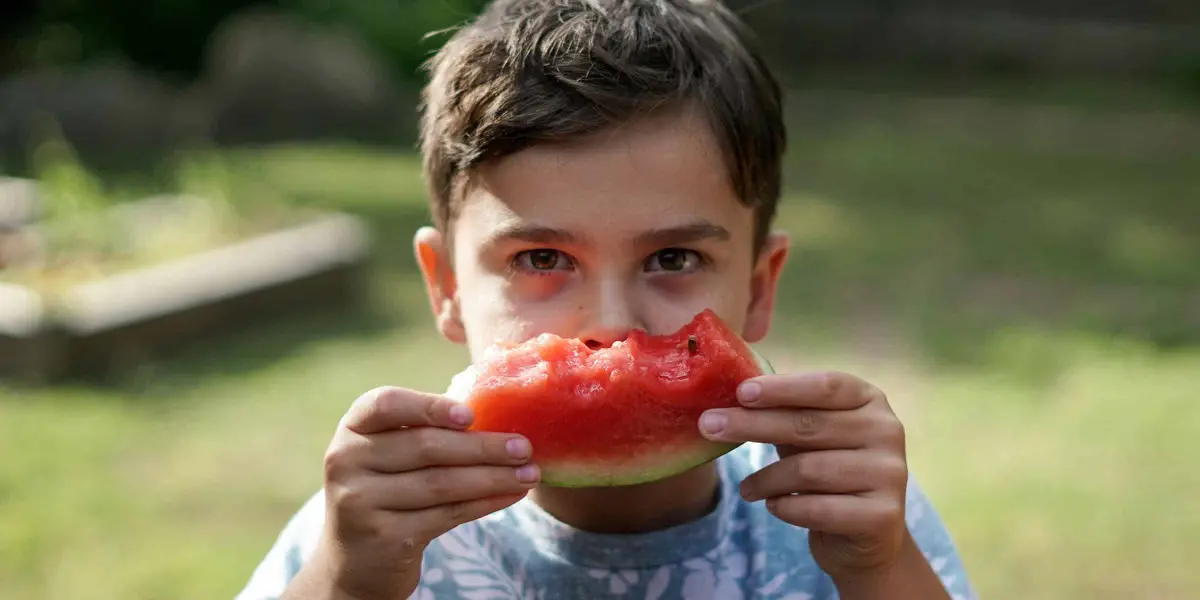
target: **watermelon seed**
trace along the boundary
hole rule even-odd
[[[689,353],[695,355],[698,351],[698,343],[696,337],[693,335],[688,335],[688,349]]]

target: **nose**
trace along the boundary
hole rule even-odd
[[[612,346],[616,342],[625,340],[630,330],[642,326],[639,321],[635,294],[617,278],[613,278],[599,282],[591,296],[590,306],[585,307],[586,315],[583,328],[578,335],[592,349]]]

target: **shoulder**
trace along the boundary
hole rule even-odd
[[[908,486],[906,506],[906,520],[912,536],[924,555],[940,578],[954,600],[975,600],[977,597],[969,581],[965,567],[954,541],[939,513],[924,491],[911,475]]]
[[[910,475],[906,497],[906,520],[911,534],[924,555],[939,576],[954,600],[973,600],[977,597],[969,581],[965,567],[951,534],[928,495],[915,478]],[[807,535],[797,536],[795,528],[767,514],[759,502],[745,509],[752,525],[757,525],[770,546],[774,548],[788,548],[793,559],[802,555],[808,560]],[[722,458],[727,475],[735,482],[779,460],[779,457],[773,445],[747,443]],[[823,581],[821,587],[827,590],[832,589],[829,581]],[[815,597],[826,597],[818,593]]]
[[[234,600],[273,600],[280,597],[316,547],[324,524],[325,510],[323,492],[316,492],[290,519],[263,560],[254,571],[248,583]]]

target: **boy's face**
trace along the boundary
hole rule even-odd
[[[478,168],[454,224],[452,253],[439,233],[428,227],[417,234],[416,251],[440,330],[449,340],[467,344],[474,360],[496,341],[521,342],[544,332],[581,339],[594,346],[608,346],[638,327],[656,335],[673,332],[709,307],[752,343],[767,334],[778,276],[786,258],[787,240],[782,234],[771,235],[759,256],[753,255],[754,211],[740,203],[727,178],[718,143],[703,121],[687,113],[648,118],[568,143],[538,145]]]

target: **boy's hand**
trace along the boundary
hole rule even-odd
[[[801,375],[766,375],[746,381],[737,392],[742,407],[709,411],[700,419],[701,430],[710,440],[769,443],[777,446],[781,460],[744,479],[740,492],[747,501],[766,500],[768,510],[782,520],[810,530],[810,548],[818,564],[836,580],[856,580],[886,573],[912,545],[905,522],[907,471],[904,430],[881,390],[857,378],[839,372]]]
[[[441,396],[397,388],[379,388],[359,398],[343,418],[325,457],[326,527],[317,553],[319,568],[337,596],[365,600],[406,598],[419,582],[422,553],[431,540],[459,525],[512,505],[526,495],[540,477],[536,466],[530,464],[531,450],[528,440],[518,435],[462,431],[474,418],[468,407]]]

